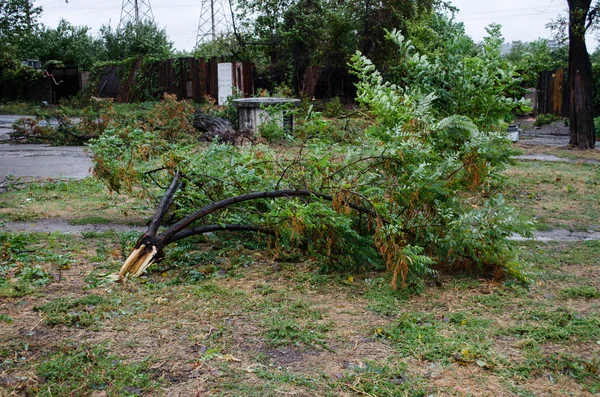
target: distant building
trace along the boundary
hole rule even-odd
[[[29,66],[35,69],[41,69],[42,66],[40,61],[38,60],[26,59],[21,61],[22,64],[25,65]]]
[[[509,43],[503,43],[502,46],[501,51],[501,55],[507,55],[512,49],[514,47],[517,45],[523,44],[522,41],[518,40],[520,41],[513,41]]]
[[[561,45],[557,40],[551,39],[553,40],[547,40],[547,44],[550,49],[553,50],[557,49],[561,47]]]

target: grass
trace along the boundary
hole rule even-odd
[[[80,327],[87,327],[93,325],[105,317],[108,311],[113,308],[109,299],[96,295],[92,294],[81,298],[76,299],[60,298],[55,300],[33,308],[35,310],[44,313],[45,317],[44,323],[51,327],[62,325]]]
[[[0,104],[0,114],[5,115],[33,115],[41,109],[40,104],[36,102],[11,102],[7,103]]]
[[[575,299],[579,298],[588,299],[600,298],[600,290],[594,286],[591,286],[579,286],[566,288],[562,289],[559,293],[560,296],[566,299]]]
[[[80,117],[84,115],[83,109],[78,108],[68,105],[53,105],[42,107],[40,103],[36,102],[11,102],[9,103],[0,104],[0,115],[16,115],[33,116],[41,112],[48,112],[60,110],[66,115],[70,117]],[[154,105],[154,102],[146,102],[144,103],[113,103],[113,107],[118,114],[130,114],[137,118],[145,116]]]
[[[142,278],[114,284],[107,276],[116,273],[140,233],[91,232],[81,235],[0,233],[0,384],[5,394],[42,395],[167,395],[264,396],[299,395],[339,396],[520,395],[592,395],[600,390],[600,242],[517,242],[521,261],[530,265],[533,283],[522,284],[510,279],[498,282],[447,274],[403,290],[392,290],[388,274],[375,272],[348,274],[320,272],[318,262],[297,252],[269,256],[266,245],[228,236],[211,236],[183,241],[167,251],[165,261]],[[507,193],[523,214],[537,217],[546,227],[593,228],[598,221],[598,169],[589,165],[519,162],[507,172],[510,181]],[[74,224],[117,219],[124,210],[141,220],[146,212],[138,202],[117,200],[90,180],[34,186],[5,192],[0,199],[4,219],[13,219],[18,213],[35,219],[49,213],[68,216],[59,201],[69,200],[69,205],[84,212],[68,219]]]
[[[79,181],[61,181],[30,184],[21,189],[10,189],[0,195],[0,220],[9,221],[21,221],[32,222],[40,219],[55,218],[60,218],[68,221],[72,224],[109,223],[143,224],[152,215],[151,210],[146,203],[110,192],[100,183],[91,178],[87,178]]]
[[[43,360],[36,368],[36,374],[42,379],[37,390],[37,395],[44,396],[71,395],[84,395],[89,393],[85,391],[105,391],[106,395],[121,396],[136,396],[153,390],[158,383],[152,377],[147,362],[127,363],[119,356],[109,353],[103,345],[97,346],[91,346],[77,342],[66,342],[47,353],[43,355]]]
[[[591,276],[597,274],[600,243],[519,243],[524,259],[531,262],[537,281],[529,286],[508,280],[497,285],[470,278],[441,278],[435,283],[414,286],[412,291],[393,291],[385,274],[357,274],[351,283],[346,278],[319,274],[317,269],[301,263],[275,270],[282,264],[257,258],[251,265],[239,267],[229,257],[232,240],[211,238],[197,242],[211,247],[211,255],[197,256],[202,250],[174,256],[177,266],[167,273],[156,273],[122,284],[107,283],[105,275],[116,272],[135,235],[112,232],[79,236],[45,235],[14,235],[11,252],[29,251],[31,247],[51,247],[55,254],[43,257],[53,261],[50,269],[58,269],[61,262],[55,258],[68,253],[69,267],[61,270],[62,278],[39,288],[24,302],[18,297],[8,298],[0,324],[3,370],[21,380],[7,389],[45,395],[86,395],[102,389],[109,395],[194,393],[199,391],[214,395],[277,395],[279,391],[317,395],[428,395],[437,390],[453,391],[458,385],[472,395],[487,395],[518,390],[520,395],[534,395],[553,386],[544,382],[549,376],[575,393],[593,392],[600,380],[597,359],[600,348],[600,311]],[[205,259],[210,270],[200,278],[190,277],[190,265],[202,273],[196,262]],[[66,365],[90,372],[82,381],[77,371],[61,372]],[[21,328],[35,330],[28,335],[17,335]],[[73,329],[81,330],[80,339],[73,340]],[[249,248],[238,252],[256,259]],[[307,287],[307,280],[316,280],[315,289]],[[26,378],[34,370],[37,378]],[[567,268],[571,277],[562,277]]]
[[[506,172],[509,182],[505,195],[514,205],[520,209],[522,215],[536,220],[540,230],[547,230],[553,228],[564,228],[574,230],[600,230],[600,222],[597,215],[600,207],[600,165],[559,163],[547,162],[517,162],[517,164]]]

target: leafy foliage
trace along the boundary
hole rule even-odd
[[[492,25],[487,29],[488,35],[475,55],[461,25],[453,26],[452,21],[441,22],[450,25],[446,28],[447,34],[437,40],[441,48],[434,52],[429,52],[425,55],[418,52],[410,40],[406,40],[402,34],[396,30],[388,33],[388,38],[398,45],[399,51],[397,58],[397,64],[392,67],[390,74],[390,80],[403,89],[429,94],[424,99],[432,104],[431,108],[439,118],[457,114],[469,116],[478,127],[484,130],[503,130],[506,122],[512,119],[514,110],[526,107],[526,103],[511,98],[521,98],[520,80],[517,75],[515,67],[500,56],[502,40],[499,25]]]
[[[386,266],[394,276],[393,282],[430,275],[443,268],[461,268],[498,276],[506,272],[522,276],[522,269],[506,239],[513,232],[527,233],[527,224],[520,222],[498,192],[502,182],[499,172],[503,170],[511,155],[507,139],[499,133],[482,133],[468,117],[458,115],[437,119],[432,111],[433,94],[426,95],[385,82],[368,58],[356,55],[353,66],[359,78],[359,101],[369,108],[376,121],[353,146],[336,144],[308,135],[298,149],[276,149],[263,145],[237,147],[216,143],[204,148],[192,140],[175,142],[166,130],[150,126],[146,128],[110,129],[90,144],[95,164],[94,174],[114,190],[142,194],[151,199],[160,195],[173,174],[183,175],[183,187],[174,195],[173,217],[190,223],[188,216],[198,210],[194,226],[223,225],[257,226],[274,234],[272,245],[275,254],[299,248],[339,269]],[[319,124],[323,121],[316,117],[306,122]],[[213,210],[215,203],[226,203],[217,211]]]
[[[61,19],[56,28],[42,26],[32,35],[24,39],[21,44],[19,50],[19,54],[25,58],[30,58],[39,59],[43,64],[52,60],[57,60],[62,62],[66,66],[71,66],[76,65],[83,70],[88,70],[99,58],[103,50],[101,41],[91,36],[89,27],[85,26],[75,26],[64,19]]]
[[[447,2],[438,0],[416,1],[412,0],[399,2],[386,0],[378,3],[353,1],[345,2],[335,2],[324,0],[309,1],[251,0],[243,0],[238,3],[238,14],[241,21],[241,54],[252,52],[253,60],[258,60],[262,63],[265,77],[275,84],[285,83],[293,87],[295,92],[312,97],[319,81],[332,82],[331,72],[335,73],[349,84],[347,62],[354,52],[359,50],[372,57],[378,66],[383,67],[395,57],[388,49],[394,45],[385,40],[385,29],[405,29],[408,22],[432,12],[453,9]],[[256,51],[256,44],[260,45]]]
[[[38,99],[41,92],[42,76],[41,72],[14,60],[9,56],[0,54],[0,101],[11,100],[31,100]]]
[[[3,40],[0,40],[0,53],[6,53],[13,54],[20,41],[26,38],[33,33],[33,29],[36,27],[38,19],[42,11],[42,7],[34,7],[32,1],[28,0],[3,0],[0,4],[0,36]]]
[[[552,114],[539,114],[536,118],[535,122],[533,124],[536,126],[541,126],[553,123],[555,121],[559,118]]]
[[[513,46],[505,58],[514,64],[524,84],[528,87],[536,87],[538,75],[543,71],[554,70],[567,67],[568,63],[568,46],[561,46],[557,48],[552,48],[548,45],[548,41],[544,39],[540,39],[535,41],[527,43],[518,43]]]
[[[145,20],[138,23],[129,22],[121,29],[117,29],[113,30],[109,25],[104,25],[100,30],[100,38],[103,43],[105,51],[101,60],[121,60],[132,57],[146,56],[164,59],[169,58],[172,54],[173,44],[168,40],[165,29],[160,29],[154,21]]]
[[[119,119],[112,106],[112,99],[101,99],[95,98],[90,101],[90,105],[84,108],[80,122],[76,124],[66,115],[63,109],[59,109],[46,112],[39,112],[36,118],[22,118],[13,123],[13,131],[9,134],[12,141],[20,143],[46,143],[54,145],[82,145],[90,139],[98,136],[110,125],[116,124],[127,125],[131,120],[126,117]]]

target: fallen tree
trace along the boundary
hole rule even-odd
[[[112,189],[139,194],[157,202],[157,210],[147,231],[138,240],[120,271],[120,277],[139,276],[153,263],[160,261],[168,245],[195,235],[219,232],[244,231],[268,237],[273,250],[300,249],[333,262],[344,272],[362,268],[387,268],[393,275],[392,284],[403,283],[411,277],[424,277],[443,269],[465,269],[499,277],[504,274],[522,275],[521,267],[506,237],[515,232],[527,234],[527,222],[521,222],[499,192],[503,179],[501,175],[512,153],[504,134],[482,132],[465,116],[453,116],[438,120],[427,110],[433,98],[385,83],[366,58],[356,57],[355,65],[359,78],[359,100],[371,110],[376,122],[361,141],[352,145],[333,144],[324,137],[309,137],[296,147],[257,145],[239,147],[215,142],[204,148],[193,139],[176,141],[162,129],[130,130],[109,129],[90,145],[94,156],[94,174]],[[305,122],[316,124],[307,130],[315,130],[327,120],[306,117]]]

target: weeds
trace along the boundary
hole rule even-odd
[[[105,346],[89,346],[77,343],[66,343],[46,354],[43,360],[36,368],[36,372],[41,381],[38,387],[29,390],[37,395],[46,396],[88,395],[94,391],[104,391],[110,395],[129,396],[135,396],[150,392],[157,386],[157,382],[151,378],[147,362],[127,363],[120,357],[109,353]]]
[[[0,297],[18,297],[27,295],[33,292],[38,288],[45,286],[51,281],[51,277],[46,270],[39,265],[33,264],[40,259],[46,258],[35,255],[36,250],[29,248],[38,241],[35,237],[24,235],[4,233],[0,233]]]
[[[539,114],[533,124],[537,127],[540,127],[544,125],[550,124],[559,119],[558,117],[552,114]]]
[[[266,329],[265,337],[268,345],[272,347],[289,346],[305,346],[309,347],[315,345],[319,345],[327,349],[327,343],[325,339],[325,333],[331,330],[331,324],[321,324],[307,323],[303,324],[297,320],[293,319],[283,319],[277,316],[275,316],[263,322]]]
[[[80,327],[88,327],[93,325],[102,320],[107,312],[117,307],[109,300],[103,297],[96,295],[90,295],[78,299],[60,298],[40,306],[35,307],[34,309],[45,314],[45,322],[48,326],[52,326],[62,325]]]
[[[574,299],[578,298],[591,299],[600,297],[600,290],[593,286],[580,286],[576,287],[571,287],[563,289],[559,292],[560,296],[566,299]]]
[[[4,314],[0,314],[0,321],[5,323],[10,324],[13,322],[13,318],[11,316]]]

